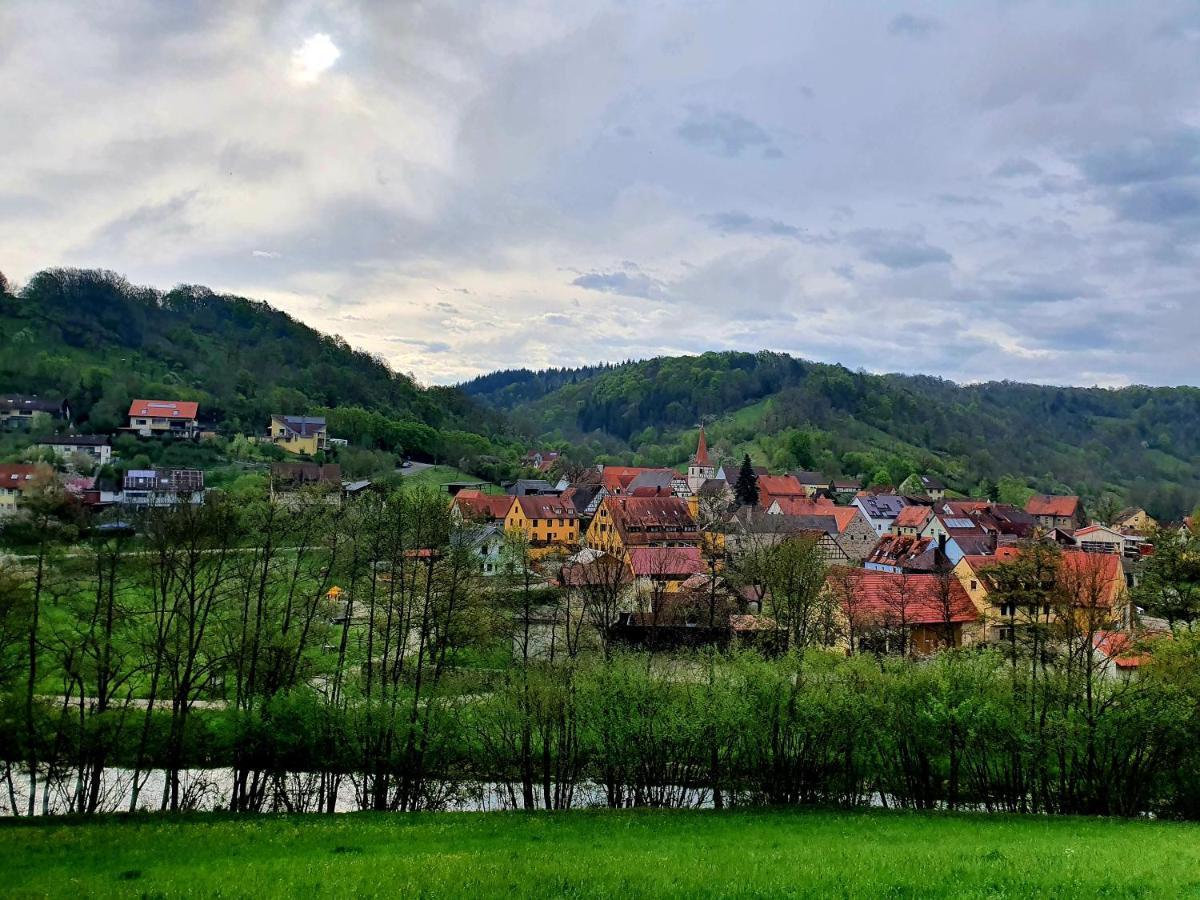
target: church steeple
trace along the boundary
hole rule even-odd
[[[709,458],[706,436],[703,424],[700,425],[697,449],[689,464],[687,478],[689,489],[694,494],[704,482],[715,477],[716,471]]]
[[[711,464],[708,455],[706,436],[703,424],[700,425],[697,450],[693,458],[693,465],[707,467]]]

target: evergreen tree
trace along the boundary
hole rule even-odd
[[[735,496],[740,505],[757,506],[759,499],[758,478],[752,466],[750,456],[745,454],[735,486]]]

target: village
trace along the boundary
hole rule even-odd
[[[717,458],[701,425],[694,455],[680,470],[616,465],[573,466],[564,450],[534,450],[522,461],[526,476],[501,486],[461,480],[441,485],[482,576],[511,573],[513,556],[543,587],[593,596],[588,622],[597,642],[656,648],[755,646],[774,653],[801,639],[850,653],[867,651],[921,657],[946,648],[999,646],[1015,650],[1030,630],[1051,631],[1069,619],[1084,630],[1102,669],[1113,677],[1133,675],[1170,624],[1138,607],[1133,598],[1144,561],[1153,554],[1159,526],[1143,509],[1123,509],[1102,522],[1090,519],[1079,496],[1032,495],[1023,506],[953,494],[936,476],[916,474],[896,486],[862,484],[809,471],[774,473],[743,458]],[[0,465],[0,526],[19,514],[21,498],[51,482],[97,516],[99,529],[132,529],[138,511],[203,503],[206,473],[199,469],[117,467],[109,435],[65,433],[37,435],[29,449],[36,462]],[[271,502],[294,506],[314,497],[338,504],[382,488],[366,478],[346,479],[329,457],[347,443],[329,435],[323,417],[279,414],[252,440],[286,458],[268,463]],[[134,399],[124,432],[151,440],[197,442],[208,436],[194,401]],[[1001,568],[1046,549],[1062,574],[1057,599],[1013,603],[1014,590],[996,583]],[[69,423],[69,408],[32,398],[0,397],[0,428],[27,429],[35,414]],[[555,611],[534,612],[526,654],[551,655],[571,626]],[[788,579],[805,583],[784,589],[766,568],[791,559]],[[778,592],[807,596],[799,614]],[[1191,536],[1191,519],[1171,527],[1182,537]],[[812,619],[825,617],[815,632]]]

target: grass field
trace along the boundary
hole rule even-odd
[[[0,894],[17,897],[176,896],[420,896],[489,897],[788,896],[825,897],[1167,897],[1200,896],[1200,825],[1069,818],[778,811],[730,812],[594,812],[559,814],[444,814],[232,819],[227,817],[113,819],[94,824],[5,822],[0,828]]]

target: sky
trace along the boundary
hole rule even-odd
[[[1200,384],[1200,5],[1193,2],[884,4],[867,2],[448,2],[73,2],[0,0],[0,269],[18,284],[43,267],[102,267],[161,289],[188,282],[265,300],[429,383],[452,383],[495,368],[561,366],[727,349],[776,350],[871,371],[925,372],[961,381],[1000,379],[1086,385]]]

